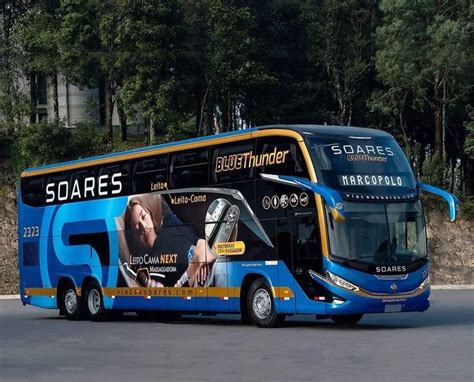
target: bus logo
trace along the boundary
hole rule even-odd
[[[390,288],[392,292],[392,293],[396,293],[398,289],[397,285],[394,283],[392,284],[391,284]]]

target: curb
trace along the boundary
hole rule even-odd
[[[474,285],[473,284],[469,285],[467,284],[465,285],[431,285],[431,289],[436,290],[470,290],[474,289]]]
[[[432,284],[431,289],[436,290],[473,290],[474,288],[474,284],[470,284],[472,285],[433,285]],[[12,300],[19,299],[21,295],[0,295],[0,300]]]
[[[20,297],[20,295],[0,295],[0,300],[10,300],[19,299]]]

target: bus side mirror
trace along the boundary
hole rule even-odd
[[[264,174],[260,174],[262,178],[266,180],[298,187],[302,189],[310,191],[321,196],[329,208],[333,219],[337,222],[344,222],[346,219],[346,213],[341,195],[336,191],[326,186],[312,182],[308,179],[295,176],[280,175]]]
[[[449,213],[451,222],[453,222],[457,217],[459,213],[460,209],[460,202],[458,198],[450,193],[439,188],[422,183],[417,182],[417,189],[424,191],[440,196],[447,201],[449,208]]]

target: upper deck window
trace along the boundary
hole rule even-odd
[[[251,180],[254,176],[254,167],[249,166],[246,160],[248,156],[255,152],[255,140],[239,142],[237,142],[225,145],[216,146],[212,151],[211,184],[217,184],[242,181]]]
[[[375,192],[383,194],[388,190],[392,193],[406,193],[415,188],[415,181],[409,164],[404,153],[398,145],[392,138],[356,137],[339,137],[333,138],[326,137],[322,138],[312,138],[308,140],[320,181],[330,187],[338,190],[362,193],[370,193]]]
[[[132,193],[138,193],[147,192],[165,189],[167,188],[167,155],[165,155],[150,157],[138,160],[133,163],[133,172]]]
[[[200,149],[198,150],[194,150],[178,153],[171,155],[170,178],[172,188],[187,188],[208,185],[208,167],[209,149]]]
[[[26,178],[21,179],[21,184],[22,200],[25,204],[33,206],[37,206],[41,205],[44,201],[44,189],[43,191],[44,178],[41,176],[38,177]]]
[[[297,141],[293,139],[285,137],[269,137],[267,138],[260,138],[257,142],[257,153],[260,160],[259,173],[263,173],[281,175],[293,175],[307,178],[309,176],[306,164]]]

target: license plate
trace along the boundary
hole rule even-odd
[[[389,304],[391,305],[386,305],[385,308],[384,312],[388,313],[393,312],[401,312],[402,306],[401,304]]]

